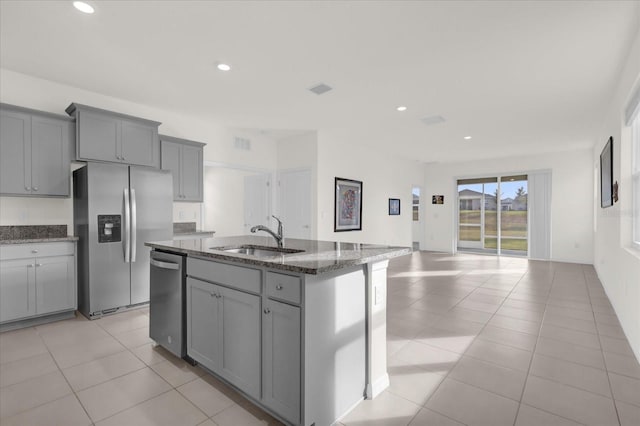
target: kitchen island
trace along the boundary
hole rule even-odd
[[[364,398],[373,398],[388,386],[389,381],[386,369],[386,273],[388,259],[410,253],[410,248],[364,244],[288,239],[280,250],[271,237],[242,236],[189,241],[146,242],[153,250],[186,256],[185,308],[186,312],[187,355],[239,390],[252,401],[287,423],[306,425],[330,425],[344,416]]]

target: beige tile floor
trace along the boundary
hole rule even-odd
[[[561,425],[640,425],[640,366],[634,356],[592,266],[465,254],[457,256],[420,252],[390,262],[388,302],[388,362],[391,386],[375,400],[363,402],[341,422],[345,425],[505,425],[528,426]],[[148,310],[142,309],[91,321],[79,318],[0,334],[0,425],[181,425],[232,426],[279,424],[208,374],[181,361],[151,343],[148,337]]]

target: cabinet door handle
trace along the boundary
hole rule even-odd
[[[216,297],[218,296],[214,293],[210,293],[210,297]]]
[[[276,290],[282,290],[283,288],[283,286],[279,284],[275,286]]]
[[[31,191],[31,187],[25,186],[25,190],[27,191]]]
[[[34,192],[35,191],[38,191],[38,187],[33,187]]]
[[[34,266],[38,267],[42,267],[44,265],[40,263],[39,263]]]
[[[265,308],[264,311],[265,314],[270,314],[271,312],[269,308]]]
[[[217,294],[216,297],[218,298],[222,298],[222,295],[221,294]]]
[[[32,264],[27,264],[26,266],[27,268],[31,268],[35,266]]]
[[[38,253],[38,250],[36,249],[34,249],[30,252],[33,253]]]

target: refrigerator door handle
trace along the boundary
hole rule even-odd
[[[124,201],[124,236],[123,240],[124,254],[124,261],[129,264],[130,260],[130,211],[129,192],[128,188],[125,188],[123,193]]]
[[[131,248],[131,261],[132,263],[136,261],[137,231],[137,219],[136,221],[137,211],[136,200],[135,189],[131,188],[130,192],[131,202],[131,236],[130,240]]]

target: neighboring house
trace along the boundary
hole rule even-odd
[[[482,197],[484,195],[485,210],[497,210],[497,201],[495,195],[488,194],[482,194],[481,192],[465,189],[459,192],[459,202],[460,210],[480,210],[480,208]],[[510,210],[522,211],[527,210],[527,195],[515,198],[508,197],[500,200],[502,211],[512,211]]]
[[[508,197],[506,198],[501,200],[501,210],[506,211],[512,210],[513,208],[514,199]]]
[[[485,199],[485,210],[496,210],[496,197],[493,195],[487,194],[467,189],[463,189],[465,190],[459,191],[459,202],[460,210],[480,210],[481,202],[483,195]]]

